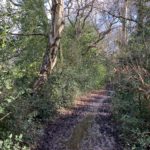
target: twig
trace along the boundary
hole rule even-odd
[[[28,33],[30,34],[22,33],[10,33],[8,34],[19,36],[43,36],[48,37],[48,35],[47,34],[39,33],[30,33],[32,34]]]
[[[4,120],[5,118],[11,114],[11,112],[8,113],[0,119],[0,121]]]

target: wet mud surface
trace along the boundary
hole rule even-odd
[[[43,135],[40,139],[37,144],[37,147],[33,150],[122,150],[121,141],[119,140],[117,127],[115,123],[112,118],[111,108],[112,110],[111,101],[111,97],[107,95],[108,91],[95,91],[86,95],[87,96],[80,97],[76,102],[75,106],[68,110],[60,111],[61,113],[60,117],[58,118],[53,122],[48,124],[45,130]]]

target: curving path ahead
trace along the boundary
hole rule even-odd
[[[54,121],[55,122],[49,124],[45,130],[44,134],[39,141],[36,149],[34,150],[121,150],[123,149],[121,145],[121,143],[118,137],[118,133],[116,125],[112,119],[111,107],[111,97],[107,94],[111,92],[104,90],[100,90],[102,91],[95,91],[88,94],[76,100],[76,102],[75,106],[68,110],[60,110],[60,117]]]

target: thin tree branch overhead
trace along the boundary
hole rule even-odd
[[[9,0],[12,4],[18,7],[21,7],[22,4],[20,3],[14,2],[14,0]]]
[[[47,34],[39,33],[7,33],[12,35],[15,36],[41,36],[48,37],[48,35]]]

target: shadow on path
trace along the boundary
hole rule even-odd
[[[35,150],[121,150],[120,146],[120,142],[117,134],[117,130],[115,124],[112,120],[111,109],[111,101],[109,96],[107,96],[107,91],[102,90],[100,91],[95,91],[85,96],[80,98],[76,101],[76,105],[64,113],[57,119],[53,122],[48,124],[44,132],[44,134],[40,139]],[[94,127],[97,126],[97,128]]]

